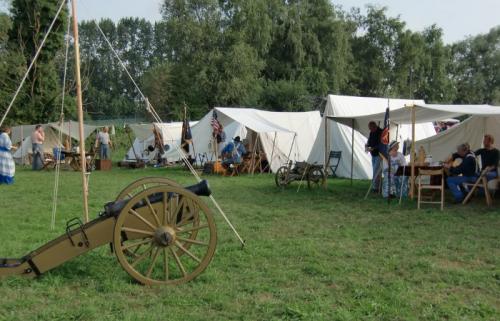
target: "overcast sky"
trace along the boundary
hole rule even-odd
[[[467,36],[486,33],[493,27],[500,25],[500,0],[371,0],[333,0],[333,4],[342,6],[345,10],[349,10],[352,6],[364,9],[366,4],[373,4],[388,7],[388,14],[395,17],[399,15],[407,24],[408,28],[414,31],[422,31],[425,27],[436,24],[444,30],[444,42],[449,43],[462,40]],[[78,12],[79,20],[88,19],[97,19],[108,17],[116,21],[123,17],[132,16],[140,16],[152,21],[161,19],[160,8],[161,0],[78,0]]]

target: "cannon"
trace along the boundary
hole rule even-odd
[[[306,162],[296,162],[294,165],[291,160],[287,165],[281,166],[277,171],[275,175],[275,182],[278,187],[283,188],[290,184],[292,182],[296,180],[307,180],[307,185],[309,189],[316,188],[323,185],[325,181],[325,178],[322,165],[310,164]]]
[[[77,218],[68,221],[65,233],[19,259],[0,258],[0,277],[15,275],[34,277],[54,268],[73,258],[109,243],[121,266],[133,279],[145,285],[174,285],[190,281],[204,271],[214,255],[217,241],[216,228],[212,212],[199,196],[209,196],[211,192],[206,179],[195,185],[184,188],[170,179],[158,177],[147,177],[135,181],[121,191],[114,201],[106,204],[98,217],[83,225]]]

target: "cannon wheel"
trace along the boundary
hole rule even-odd
[[[323,172],[322,168],[314,167],[309,169],[307,177],[307,182],[309,190],[310,189],[317,188],[323,185],[325,181],[324,173]]]
[[[214,254],[217,240],[215,223],[211,211],[199,197],[184,188],[173,186],[163,185],[149,188],[138,193],[129,200],[117,219],[114,229],[113,242],[116,255],[120,263],[127,273],[139,282],[146,285],[169,285],[180,284],[191,280],[200,274],[209,264]],[[162,195],[162,201],[150,204],[149,198],[153,195]],[[196,229],[196,239],[184,236],[190,233]],[[184,246],[187,242],[191,245],[189,249]],[[140,208],[135,208],[138,204],[142,204]],[[182,251],[185,255],[179,256]]]
[[[289,184],[288,177],[289,179],[289,170],[288,166],[281,166],[277,171],[275,177],[275,182],[278,187],[284,187]]]
[[[117,197],[115,201],[131,198],[141,192],[149,188],[157,186],[173,186],[177,187],[182,188],[182,186],[176,182],[170,179],[162,177],[144,177],[133,182],[123,189]],[[198,229],[193,229],[188,237],[191,240],[195,240],[197,235]],[[188,242],[184,242],[183,246],[188,250],[192,244]],[[194,227],[199,225],[199,221],[195,218],[193,221],[193,227]],[[181,256],[185,253],[182,250],[177,251],[177,255]],[[124,252],[128,255],[133,255],[133,253],[127,250]]]
[[[120,193],[116,198],[115,201],[122,200],[122,199],[131,198],[138,193],[150,187],[162,185],[181,187],[181,185],[174,181],[170,179],[161,177],[145,177],[135,181],[123,189]]]

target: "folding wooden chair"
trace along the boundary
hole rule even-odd
[[[436,204],[440,204],[441,212],[444,208],[444,169],[436,169],[430,170],[420,169],[418,175],[417,181],[418,187],[418,199],[417,208],[420,209],[420,203]],[[440,196],[440,201],[438,202],[432,200],[432,196],[430,201],[422,201],[422,190],[440,191],[441,195]],[[441,185],[431,185],[432,176],[441,176]],[[423,183],[422,180],[423,177],[429,177],[429,183]]]
[[[464,187],[470,188],[470,190],[466,197],[464,199],[462,203],[464,205],[467,203],[474,194],[474,193],[479,186],[483,188],[486,202],[487,206],[491,206],[492,204],[492,200],[488,187],[488,183],[486,175],[491,169],[488,167],[483,170],[478,178],[475,183],[463,183]]]
[[[342,154],[342,151],[330,151],[329,156],[328,162],[326,168],[329,168],[331,172],[331,176],[336,176],[336,174],[335,174],[340,162]]]

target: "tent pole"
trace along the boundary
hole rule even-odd
[[[355,152],[354,147],[354,132],[355,120],[353,117],[352,122],[352,127],[351,146],[352,153],[351,154],[351,170],[350,174],[351,186],[353,185],[353,173],[354,155]]]
[[[294,145],[295,139],[297,135],[296,133],[295,133],[293,138],[289,153],[287,157],[287,164],[290,160],[290,156]]]
[[[21,151],[21,164],[24,165],[24,155],[23,151],[24,135],[24,129],[22,124],[21,127],[21,145],[20,143]]]
[[[415,180],[415,126],[416,118],[415,109],[415,105],[412,105],[411,108],[412,133],[411,156],[410,154],[411,170],[411,178],[410,182],[411,188],[410,192],[411,198],[412,199],[414,198]]]
[[[253,161],[252,164],[252,177],[254,174],[255,169],[256,165],[255,158],[255,154],[257,147],[257,145],[259,141],[259,133],[256,133],[256,138],[254,144],[254,148],[252,152]]]
[[[325,182],[324,186],[326,189],[327,175],[327,168],[329,160],[329,152],[328,148],[329,144],[329,137],[328,132],[329,134],[328,122],[328,118],[325,114],[324,116],[325,124],[325,137],[324,156],[324,171],[323,169],[324,181]]]
[[[86,166],[85,143],[83,123],[83,108],[80,71],[80,56],[79,49],[78,26],[76,11],[76,0],[72,0],[72,5],[73,25],[74,39],[75,63],[75,69],[77,96],[77,106],[79,122],[79,134],[80,140],[79,144],[80,148],[81,168],[82,183],[83,197],[83,207],[84,221],[87,222],[89,221],[88,210],[88,187],[86,173]]]
[[[68,131],[70,136],[69,139],[69,150],[67,151],[71,151],[72,147],[72,143],[71,138],[72,140],[71,131],[71,119],[68,123]]]
[[[272,150],[271,157],[268,161],[268,165],[267,165],[269,168],[270,172],[272,172],[271,164],[274,154],[275,145],[277,134],[277,133],[276,131],[274,137],[273,142],[273,146]]]

